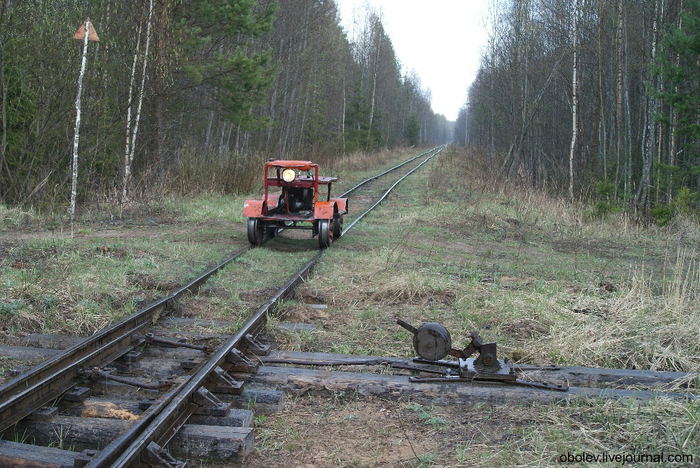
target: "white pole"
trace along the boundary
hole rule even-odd
[[[83,42],[83,49],[81,66],[78,84],[78,91],[76,101],[76,118],[73,147],[73,161],[72,184],[70,208],[70,219],[72,224],[74,217],[77,184],[78,164],[78,154],[79,134],[81,110],[81,98],[82,84],[86,66],[87,50],[90,28],[90,21],[88,17],[85,24],[85,30]]]

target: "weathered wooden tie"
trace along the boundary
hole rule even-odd
[[[34,446],[16,442],[0,440],[0,466],[4,467],[27,468],[74,468],[76,458],[80,457],[80,453],[57,449],[57,448]]]
[[[107,445],[131,424],[131,421],[115,419],[90,418],[67,416],[58,416],[50,421],[34,421],[22,420],[10,431],[6,432],[5,437],[21,437],[28,442],[45,447],[50,445],[71,447],[75,450],[97,450]],[[187,459],[203,459],[228,460],[238,457],[244,457],[253,449],[254,431],[252,427],[244,427],[186,424],[173,438],[168,445],[169,452],[176,458]]]

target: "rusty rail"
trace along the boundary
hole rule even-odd
[[[196,291],[206,280],[228,264],[252,248],[248,246],[235,252],[226,260],[202,274],[191,282],[170,295],[157,301],[73,346],[8,382],[0,387],[0,433],[37,409],[55,399],[75,385],[80,376],[81,371],[95,367],[102,367],[130,350],[132,346],[132,336],[153,323],[154,318],[167,309],[170,304],[184,294]]]

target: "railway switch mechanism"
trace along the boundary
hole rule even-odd
[[[496,382],[540,388],[544,388],[557,391],[567,391],[568,387],[561,385],[554,385],[544,382],[526,381],[518,379],[518,371],[511,361],[506,358],[502,360],[497,358],[497,346],[496,342],[485,343],[475,331],[469,335],[470,343],[462,350],[453,348],[450,334],[445,327],[440,324],[431,322],[426,323],[417,328],[402,319],[398,319],[396,323],[413,334],[413,347],[418,356],[412,360],[418,365],[415,370],[440,375],[436,377],[410,377],[410,382]],[[458,360],[443,360],[449,355]],[[470,357],[478,352],[478,358]],[[431,365],[431,367],[425,367],[421,365]]]

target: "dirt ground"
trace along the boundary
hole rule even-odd
[[[254,468],[273,467],[318,467],[355,466],[394,467],[438,466],[475,466],[469,450],[476,446],[493,448],[507,442],[515,425],[525,425],[526,421],[513,419],[506,408],[464,408],[424,407],[414,403],[357,398],[352,395],[306,395],[298,397],[291,397],[283,412],[263,418],[264,427],[256,430],[256,449],[241,466]]]

